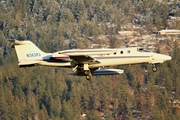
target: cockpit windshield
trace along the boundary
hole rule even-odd
[[[152,52],[146,48],[138,48],[137,51],[140,52]]]

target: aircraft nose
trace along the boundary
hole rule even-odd
[[[172,57],[171,56],[167,56],[167,60],[172,60]]]
[[[172,59],[172,57],[167,55],[162,55],[158,56],[164,61],[167,61]]]
[[[152,60],[162,62],[167,61],[172,59],[171,56],[160,54],[156,54],[152,57],[155,58]]]

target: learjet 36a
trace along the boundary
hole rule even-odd
[[[99,75],[111,75],[124,73],[124,70],[118,69],[104,69],[104,67],[122,65],[127,65],[145,63],[151,63],[152,65],[152,69],[154,72],[157,71],[156,63],[163,63],[164,61],[171,60],[171,57],[167,55],[152,52],[149,50],[142,47],[119,48],[109,49],[75,49],[59,51],[52,53],[46,53],[40,50],[35,44],[30,41],[8,40],[12,43],[15,48],[17,55],[19,64],[19,67],[29,67],[38,65],[47,66],[59,67],[72,68],[72,72],[68,73],[71,75],[82,76],[86,76],[86,80],[90,80],[92,76]]]

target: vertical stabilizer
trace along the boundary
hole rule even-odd
[[[18,59],[19,62],[24,61],[30,61],[35,60],[42,59],[42,57],[46,54],[38,48],[35,44],[30,41],[23,41],[13,40],[9,40],[9,42],[13,43],[13,44],[15,48]]]

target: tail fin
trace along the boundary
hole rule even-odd
[[[22,61],[23,65],[25,64],[29,65],[34,63],[35,65],[35,60],[39,60],[43,58],[42,57],[46,54],[38,48],[35,44],[30,41],[23,41],[13,40],[9,40],[9,42],[13,43],[13,44],[15,48],[19,63],[20,62],[19,64],[21,64]],[[25,62],[25,61],[29,61],[30,62]]]

